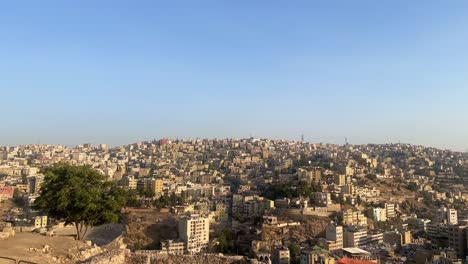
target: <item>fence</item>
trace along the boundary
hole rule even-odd
[[[0,256],[0,264],[38,264],[38,263],[21,260],[18,260],[14,258]]]

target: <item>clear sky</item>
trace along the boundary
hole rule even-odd
[[[242,0],[133,1],[103,0],[58,1],[3,1],[0,6],[0,145],[43,143],[74,145],[86,142],[114,145],[165,137],[243,138],[251,136],[299,140],[303,132],[307,141],[343,144],[346,136],[351,143],[388,143],[397,141],[462,150],[468,149],[468,1],[348,0],[300,1]]]

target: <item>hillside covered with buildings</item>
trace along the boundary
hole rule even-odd
[[[222,254],[260,263],[352,263],[356,261],[380,263],[466,263],[468,252],[468,154],[464,153],[407,144],[332,145],[293,141],[250,138],[246,139],[185,139],[181,140],[161,139],[110,148],[103,144],[96,146],[89,144],[72,147],[53,145],[27,145],[11,147],[0,147],[0,171],[1,239],[6,241],[19,233],[42,230],[44,234],[58,230],[59,223],[41,211],[32,210],[31,206],[40,192],[44,178],[43,169],[57,163],[91,166],[131,194],[132,198],[121,213],[121,221],[126,227],[122,235],[130,254],[156,259],[162,256]]]

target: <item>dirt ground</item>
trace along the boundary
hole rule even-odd
[[[128,232],[125,238],[124,242],[127,243],[130,249],[154,249],[159,248],[160,242],[161,240],[170,239],[175,239],[178,237],[177,228],[177,222],[175,216],[169,213],[162,213],[155,209],[144,209],[146,210],[138,209],[129,209],[125,215],[125,221],[128,226]]]
[[[54,263],[53,257],[64,260],[70,255],[78,255],[81,249],[87,249],[91,247],[81,241],[77,241],[71,236],[48,237],[35,233],[24,232],[22,233],[16,233],[16,235],[5,240],[0,240],[0,256],[16,258],[16,259],[40,263]],[[40,251],[47,245],[51,248],[51,253],[45,253]],[[39,252],[34,251],[29,249],[38,249]],[[69,263],[75,263],[71,259]],[[1,263],[10,263],[8,262],[0,262]]]
[[[79,252],[93,248],[84,242],[74,240],[76,229],[72,226],[66,227],[58,228],[54,229],[57,236],[51,237],[41,235],[37,233],[29,232],[17,232],[14,236],[4,240],[0,240],[0,257],[7,257],[38,263],[76,263],[79,259],[84,257]],[[125,230],[125,226],[121,224],[109,224],[92,228],[84,240],[90,240],[100,246],[106,245],[119,236]],[[50,248],[50,252],[42,252],[46,245]],[[0,264],[7,263],[12,263],[0,258]]]

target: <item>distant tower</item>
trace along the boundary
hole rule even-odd
[[[304,134],[302,132],[301,137],[301,141],[304,142]]]
[[[348,145],[349,143],[347,137],[345,137],[345,145]]]

